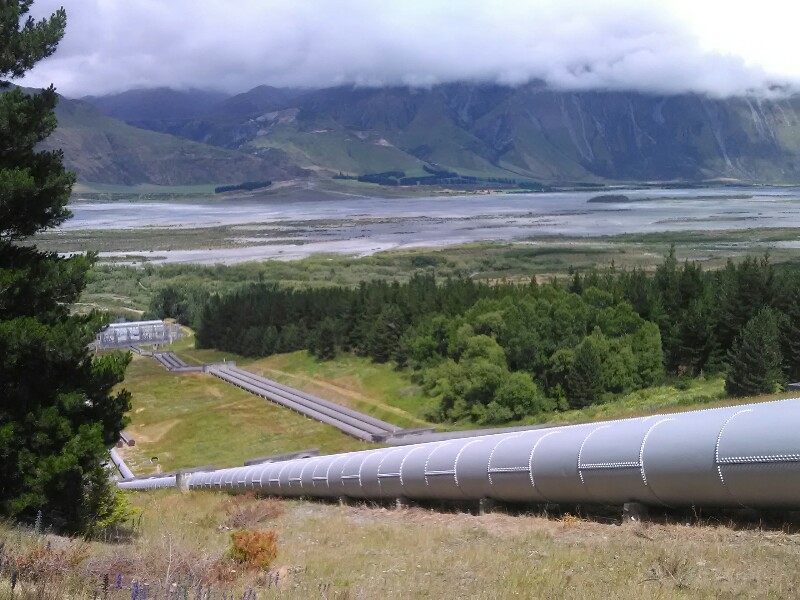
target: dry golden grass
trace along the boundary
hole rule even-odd
[[[282,501],[283,509],[258,526],[278,531],[278,555],[270,573],[231,566],[224,558],[232,531],[225,525],[232,511],[256,511],[262,500],[247,497],[235,499],[223,494],[162,492],[134,496],[134,502],[145,510],[139,535],[132,541],[119,544],[91,543],[79,571],[99,582],[104,569],[124,569],[126,582],[135,577],[150,584],[151,595],[168,589],[172,581],[189,576],[215,578],[216,598],[235,590],[238,599],[252,586],[260,598],[600,598],[605,599],[672,598],[796,598],[800,592],[800,575],[794,567],[800,557],[800,533],[779,521],[769,527],[749,522],[675,515],[621,527],[617,512],[590,517],[573,513],[556,516],[496,513],[481,516],[415,507],[399,510],[371,505],[342,506],[307,501]],[[0,586],[0,599],[7,598],[7,581]],[[130,589],[118,593],[111,598],[131,597]],[[68,597],[92,598],[89,592]],[[273,584],[277,573],[280,587]]]

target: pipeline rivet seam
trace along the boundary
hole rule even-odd
[[[534,454],[540,443],[549,436],[554,435],[561,433],[558,431],[552,431],[546,433],[538,439],[533,446],[530,453],[528,461],[528,466],[530,482],[532,487],[535,488],[535,481],[533,471],[533,462]]]
[[[363,488],[362,473],[365,464],[369,458],[377,454],[368,454],[364,459],[359,466],[358,474],[359,482],[359,486]],[[381,457],[386,453],[381,453],[376,455]]]
[[[489,473],[494,474],[504,473],[511,472],[527,472],[528,468],[525,466],[513,466],[509,467],[494,467],[489,470]]]
[[[721,441],[724,431],[728,424],[736,417],[741,414],[752,412],[752,409],[745,409],[737,411],[733,414],[725,421],[718,434],[715,447],[715,462],[718,466],[720,463],[720,458],[719,453]],[[723,486],[726,484],[724,478],[721,467],[717,466],[718,475]]]
[[[382,456],[377,469],[377,480],[379,485],[382,489],[382,484],[381,479],[383,478],[383,474],[381,472],[382,467],[386,459],[393,454],[399,451],[401,449],[394,449],[387,452]],[[393,474],[385,474],[388,476],[393,476]],[[396,475],[399,476],[399,473]]]
[[[406,453],[402,460],[399,468],[400,476],[400,481],[401,485],[404,485],[403,477],[402,472],[403,474],[403,467],[408,457],[416,451],[425,448],[425,446],[417,446],[419,447],[412,448]]]
[[[675,418],[666,418],[656,422],[652,425],[650,427],[645,434],[640,445],[639,454],[639,465],[641,477],[644,485],[648,487],[648,484],[643,459],[646,443],[650,435],[656,427],[663,423],[668,422],[675,421]]]
[[[304,475],[306,469],[310,466],[316,467],[315,466],[318,461],[319,463],[319,459],[312,458],[310,459],[304,459],[304,464],[300,472],[301,486],[302,488],[302,479]],[[314,469],[312,467],[312,476]]]
[[[462,454],[466,448],[474,444],[483,442],[485,439],[484,437],[480,437],[480,438],[472,440],[468,442],[461,447],[454,460],[453,466],[453,470],[454,480],[456,487],[461,487],[458,479],[458,473],[457,469],[459,460]]]
[[[439,443],[436,447],[434,447],[428,455],[425,462],[423,469],[423,474],[426,485],[430,485],[427,479],[428,466],[430,462],[433,455],[441,448],[452,443],[448,441]]]
[[[581,470],[597,470],[606,469],[629,468],[638,468],[641,466],[639,462],[635,461],[628,461],[626,462],[615,462],[593,463],[586,463],[581,465]]]
[[[501,439],[495,444],[490,453],[487,464],[487,476],[489,480],[490,485],[494,485],[491,475],[492,475],[492,468],[491,466],[493,457],[498,447],[508,440],[515,439],[521,436],[523,434],[515,434]]]
[[[335,458],[328,463],[328,467],[326,471],[326,476],[328,488],[330,488],[330,481],[331,469],[332,467],[336,462],[338,460],[345,456],[346,455],[339,455],[339,456]]]
[[[582,442],[578,452],[577,463],[577,468],[580,480],[582,484],[585,484],[582,469],[582,455],[585,445],[591,436],[598,431],[609,428],[611,425],[604,425],[594,429],[586,435]]]
[[[800,461],[800,454],[776,454],[774,455],[762,455],[740,456],[721,458],[717,458],[717,464],[738,464],[761,463],[784,462],[796,462]]]

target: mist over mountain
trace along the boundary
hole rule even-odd
[[[139,126],[150,129],[156,129],[159,122],[174,119],[182,119],[205,114],[218,104],[231,96],[219,91],[194,89],[186,90],[176,90],[162,87],[150,89],[134,89],[115,94],[100,96],[87,96],[81,99],[91,104],[108,116],[121,119],[132,125]]]
[[[492,0],[405,0],[401,2],[283,0],[171,0],[167,2],[105,2],[86,0],[68,4],[69,27],[57,53],[37,66],[22,83],[35,88],[55,82],[60,92],[71,96],[98,95],[145,87],[200,88],[212,86],[235,94],[262,82],[280,88],[324,88],[348,84],[362,86],[429,86],[466,81],[510,85],[541,81],[558,91],[629,90],[657,94],[699,93],[718,98],[753,93],[768,96],[776,84],[800,91],[799,39],[796,33],[800,7],[784,0],[762,0],[757,4],[684,0]],[[33,17],[45,16],[65,3],[61,0],[36,0]]]
[[[196,101],[187,100],[191,92],[168,95],[164,90],[136,90],[137,102],[127,102],[132,92],[111,97],[86,98],[99,108],[127,122],[202,143],[257,156],[277,152],[285,164],[331,174],[340,172],[355,175],[385,171],[414,171],[431,164],[460,173],[496,177],[528,178],[550,183],[641,181],[699,181],[719,179],[774,183],[800,183],[800,97],[778,99],[758,97],[713,98],[698,94],[661,95],[620,91],[569,92],[553,90],[537,82],[515,87],[490,84],[457,83],[421,88],[401,86],[378,88],[343,86],[311,91],[285,90],[263,86],[213,103],[199,92]],[[161,112],[148,112],[148,108],[161,104]]]

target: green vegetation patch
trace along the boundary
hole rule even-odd
[[[136,252],[145,258],[155,258],[150,253],[163,251],[230,248],[277,243],[286,244],[297,244],[304,243],[308,240],[286,240],[296,232],[273,226],[258,224],[192,228],[182,227],[149,227],[122,229],[47,231],[36,236],[32,239],[40,248],[60,252],[84,252],[88,250],[103,252]]]
[[[198,196],[210,195],[214,193],[215,183],[208,184],[169,186],[143,183],[135,185],[122,185],[87,182],[80,182],[75,184],[72,191],[73,197],[77,197],[83,200],[98,199],[117,200],[115,201],[136,199],[149,200],[155,199],[176,198],[183,196],[190,196],[194,198]]]
[[[402,427],[433,426],[424,418],[434,399],[425,394],[422,389],[411,381],[408,372],[395,370],[391,365],[374,363],[368,358],[344,354],[331,361],[319,361],[307,352],[300,351],[277,355],[246,364],[246,369],[263,376],[337,402]]]

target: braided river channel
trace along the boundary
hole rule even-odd
[[[800,228],[800,187],[727,187],[690,189],[658,189],[451,196],[400,198],[382,198],[344,194],[321,199],[319,195],[230,199],[205,199],[172,201],[92,202],[75,201],[69,206],[75,216],[64,224],[63,231],[224,227],[229,238],[226,247],[158,250],[135,246],[125,251],[100,253],[107,261],[116,256],[151,253],[151,262],[228,263],[267,259],[294,259],[320,253],[338,253],[362,256],[394,249],[447,246],[480,241],[534,241],[548,236],[592,237],[672,231],[735,230],[753,228]],[[626,196],[625,202],[589,202],[592,198],[613,193]],[[784,241],[776,244],[800,248],[800,242]]]

